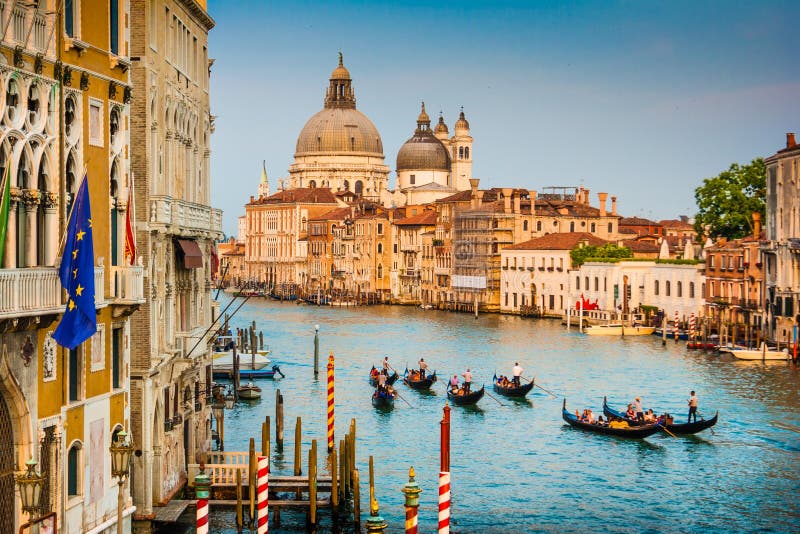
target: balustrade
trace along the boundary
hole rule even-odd
[[[140,304],[145,302],[143,279],[143,267],[139,265],[132,266],[113,266],[110,268],[111,276],[111,285],[110,296],[114,304]]]
[[[151,200],[150,222],[154,223],[174,226],[185,231],[205,231],[221,233],[222,221],[222,211],[208,206],[174,198],[162,195],[152,195]]]
[[[62,290],[57,267],[36,267],[34,268],[0,269],[0,319],[59,313],[63,312]],[[95,295],[96,307],[100,308],[107,305],[104,288],[104,267],[95,267]]]

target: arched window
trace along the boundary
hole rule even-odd
[[[596,277],[594,279],[594,289],[595,291],[599,291],[599,279],[600,278]]]
[[[657,296],[659,295],[659,280],[655,280],[654,283],[654,295]]]
[[[590,226],[590,231],[591,233],[595,233],[596,231],[596,225],[595,223],[591,223]]]
[[[82,494],[82,483],[81,478],[82,468],[81,464],[82,456],[82,443],[76,442],[69,448],[67,462],[67,493],[68,497],[78,496]]]
[[[613,224],[609,222],[608,225],[608,233],[612,233],[613,229]]]
[[[344,191],[349,191],[350,189],[350,185],[348,180],[344,180],[343,183],[343,187]]]
[[[536,226],[536,230],[537,232],[541,232],[542,228],[542,223],[541,221],[537,221]]]
[[[578,276],[576,276],[576,289],[580,290],[580,277]]]
[[[524,221],[523,222],[523,231],[528,231],[528,221],[526,220]]]
[[[314,180],[310,180],[309,183],[309,188],[316,188],[316,181]]]
[[[587,275],[584,280],[585,284],[584,285],[585,289],[588,291],[590,287],[589,282],[589,278]]]
[[[118,237],[119,211],[117,205],[117,197],[119,193],[119,167],[117,161],[113,161],[111,169],[109,188],[111,198],[110,201],[110,217],[111,265],[115,266],[119,264],[119,248]]]
[[[378,243],[377,246],[377,253],[381,254],[383,251],[383,245],[382,243]]]
[[[679,281],[677,283],[677,297],[682,297],[682,283],[683,282]]]
[[[464,148],[462,145],[458,150],[459,154],[458,159],[464,159]]]
[[[363,182],[360,180],[355,181],[354,192],[357,195],[361,196],[363,193]]]
[[[695,296],[695,289],[694,282],[690,282],[689,285],[689,298],[694,298]]]
[[[665,284],[665,296],[670,296],[671,294],[671,283],[670,281],[666,281]]]
[[[574,232],[575,230],[575,223],[576,222],[572,221],[570,223],[570,232]]]
[[[470,155],[469,154],[469,147],[465,147],[464,150],[464,159],[469,159]]]
[[[382,264],[378,264],[377,269],[377,277],[378,279],[382,279],[383,277],[383,269]]]

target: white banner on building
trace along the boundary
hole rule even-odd
[[[451,279],[451,287],[456,288],[483,289],[487,289],[487,280],[485,276],[475,276],[457,275],[453,275]]]

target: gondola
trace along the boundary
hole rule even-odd
[[[377,387],[372,394],[372,406],[378,408],[391,409],[393,408],[396,395],[390,387],[387,391],[379,391]]]
[[[375,374],[376,368],[372,366],[369,376],[369,382],[371,386],[376,387],[378,384],[378,374]],[[386,382],[387,385],[392,385],[396,382],[399,377],[397,371],[394,371],[393,374],[388,376]]]
[[[595,433],[620,437],[640,439],[645,438],[661,430],[660,426],[655,424],[625,428],[614,428],[607,426],[579,421],[576,415],[566,410],[566,399],[564,399],[562,409],[562,416],[563,420],[573,427]]]
[[[448,400],[452,402],[455,405],[475,405],[484,395],[486,389],[482,386],[479,390],[470,392],[470,393],[463,395],[454,394],[450,388],[448,388],[447,393]]]
[[[713,426],[717,423],[718,417],[718,412],[710,419],[692,423],[670,424],[663,424],[664,428],[670,432],[677,435],[684,435],[695,434]],[[629,419],[625,417],[625,413],[612,409],[607,403],[607,398],[604,397],[603,413],[608,417],[614,417],[622,419],[626,421],[632,426],[641,426],[643,423],[634,419]]]
[[[428,375],[423,379],[418,379],[414,380],[412,377],[413,373],[407,369],[406,369],[404,373],[403,382],[407,385],[413,389],[420,390],[426,390],[430,388],[437,380],[436,372],[434,371],[432,374]]]
[[[514,386],[510,387],[499,385],[498,378],[495,373],[493,380],[493,387],[494,391],[501,395],[508,397],[514,397],[519,398],[524,397],[531,391],[534,386],[534,380],[526,384],[522,384],[518,387]]]

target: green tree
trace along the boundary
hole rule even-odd
[[[762,158],[758,158],[746,165],[732,164],[729,169],[714,177],[705,179],[702,185],[695,190],[695,194],[698,210],[695,220],[695,229],[699,237],[703,236],[707,226],[711,238],[722,237],[737,239],[751,234],[753,230],[752,213],[759,212],[764,221],[766,193],[766,168]]]
[[[614,243],[607,243],[599,247],[590,245],[576,247],[569,252],[574,266],[577,267],[583,264],[588,258],[597,259],[628,258],[634,257],[630,248],[618,245]]]

